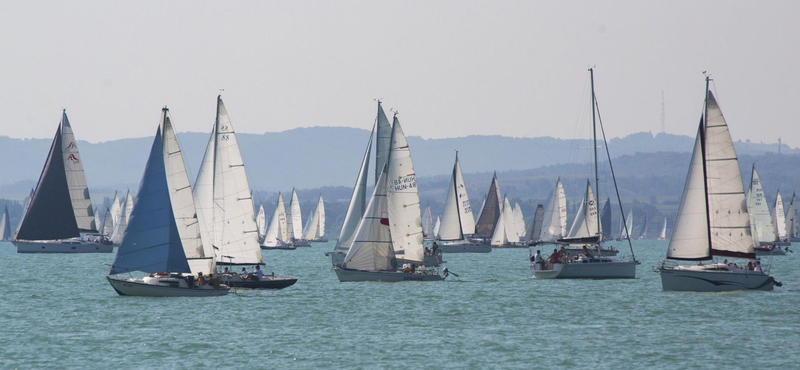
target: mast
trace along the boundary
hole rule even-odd
[[[704,72],[706,85],[705,86],[705,95],[700,134],[700,142],[701,154],[703,173],[703,181],[705,194],[706,218],[708,234],[708,239],[709,247],[708,254],[710,258],[713,258],[712,249],[713,251],[710,213],[710,209],[708,187],[708,179],[706,159],[706,144],[705,139],[707,120],[709,87],[710,76]]]
[[[597,200],[601,199],[599,189],[599,176],[598,171],[597,148],[596,121],[595,96],[594,82],[593,73],[593,68],[590,68],[591,89],[592,99],[591,106],[592,104],[593,138],[594,171],[595,173],[595,203],[597,203]],[[596,205],[597,213],[596,211],[597,225],[597,232],[601,241],[602,237],[600,230],[601,226],[600,212],[598,208]]]

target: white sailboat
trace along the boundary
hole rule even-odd
[[[77,141],[64,110],[41,175],[29,205],[14,239],[18,253],[111,253],[114,249],[109,245],[81,240],[81,234],[97,234],[92,205],[80,155],[77,146]]]
[[[751,234],[756,254],[770,254],[773,250],[773,246],[776,242],[776,231],[763,189],[763,185],[753,164],[750,185],[746,194],[747,210],[748,210]]]
[[[515,219],[514,210],[510,203],[507,196],[505,196],[503,202],[503,206],[494,231],[491,240],[491,246],[504,248],[511,247],[524,247],[524,245],[519,244],[520,241]]]
[[[325,237],[325,213],[324,202],[321,194],[320,194],[317,205],[312,215],[309,220],[303,233],[303,239],[304,239],[310,242],[325,242],[329,241]]]
[[[429,205],[425,210],[423,218],[423,235],[426,240],[430,240],[434,239],[433,228],[433,220]]]
[[[798,205],[796,201],[796,194],[793,192],[791,201],[787,211],[786,218],[786,229],[787,237],[792,241],[798,241],[798,231],[800,228],[800,219],[798,219]]]
[[[302,224],[302,217],[301,210],[296,190],[293,188],[286,219],[287,221],[287,240],[284,241],[296,247],[310,247],[309,241],[303,239]]]
[[[559,260],[551,263],[532,263],[531,267],[535,277],[551,279],[612,279],[635,278],[636,266],[639,262],[634,258],[632,245],[629,240],[631,259],[625,260],[604,256],[618,252],[612,248],[606,249],[602,247],[602,226],[594,191],[591,186],[591,182],[587,180],[587,186],[584,196],[572,225],[566,237],[556,242],[564,246],[565,251]],[[591,83],[592,130],[594,149],[594,164],[595,186],[599,196],[599,176],[598,169],[596,120],[597,106],[594,88],[593,69],[589,68]],[[604,146],[606,150],[609,166],[611,166],[611,157],[604,138]],[[582,250],[583,255],[574,260],[570,255]],[[613,167],[610,167],[615,188],[617,180],[613,176]],[[618,203],[623,204],[617,191]],[[602,121],[600,123],[602,131]]]
[[[540,232],[539,241],[544,242],[553,242],[565,237],[567,232],[566,225],[567,220],[566,197],[562,182],[559,177],[557,181],[555,190],[551,194],[546,208],[544,214],[542,227]]]
[[[520,205],[517,203],[515,203],[513,211],[515,224],[517,231],[518,229],[518,234],[519,238],[524,238],[526,231],[524,221],[524,216],[521,209]]]
[[[408,144],[396,115],[395,115],[392,130],[388,158],[363,217],[360,221],[352,242],[342,265],[334,268],[340,282],[371,281],[386,281],[390,282],[409,281],[435,281],[444,279],[435,269],[425,270],[421,268],[415,272],[398,270],[398,256],[402,256],[403,260],[418,266],[424,265],[424,253],[421,218],[416,178]]]
[[[786,223],[785,214],[782,197],[779,189],[776,195],[776,199],[772,211],[772,218],[775,230],[775,243],[779,245],[790,245],[789,239],[786,232]]]
[[[232,266],[259,266],[263,264],[251,192],[244,163],[240,151],[236,134],[227,110],[220,95],[217,99],[215,121],[201,166],[198,172],[192,196],[197,208],[197,216],[205,255],[215,255],[215,249],[219,254],[215,265]],[[242,278],[235,270],[228,273],[219,274],[222,282],[230,287],[280,289],[294,284],[297,279],[269,276]],[[213,265],[207,267],[209,271],[214,271],[217,267]]]
[[[121,208],[119,217],[109,238],[112,244],[119,245],[123,239],[125,231],[126,231],[130,216],[133,210],[134,202],[129,190],[128,191],[124,201]]]
[[[8,211],[8,206],[4,206],[4,211],[0,220],[0,241],[7,241],[11,240],[13,236],[10,224],[10,217]]]
[[[279,193],[274,212],[272,216],[263,241],[260,248],[266,250],[274,249],[285,250],[292,250],[297,249],[293,245],[286,243],[288,232],[287,218],[284,201],[281,193]]]
[[[442,218],[438,218],[434,232],[437,237],[439,249],[444,253],[486,253],[491,252],[491,245],[485,242],[469,240],[469,236],[475,232],[475,223],[458,157],[457,152],[445,201]]]
[[[662,241],[666,240],[667,218],[665,217],[663,226],[659,236],[658,240]]]
[[[644,221],[641,232],[639,238],[640,239],[646,239],[647,235],[647,227],[648,215],[649,214],[645,213]]]
[[[259,210],[257,215],[256,218],[256,224],[257,224],[259,240],[263,242],[266,232],[266,218],[264,209],[263,204],[259,206]]]
[[[118,222],[119,217],[121,208],[119,202],[120,200],[116,191],[114,197],[110,205],[107,209],[102,223],[102,229],[100,229],[101,234],[107,237],[109,237],[113,234],[115,226]]]
[[[715,257],[755,259],[753,241],[750,231],[750,217],[746,208],[744,191],[736,153],[727,124],[713,94],[708,88],[709,77],[706,82],[704,111],[700,123],[687,177],[667,253],[667,258],[673,261],[664,261],[656,271],[660,273],[663,291],[694,291],[713,292],[737,290],[772,290],[776,282],[766,273],[723,263],[701,263]],[[680,265],[674,261],[698,261],[698,265]]]
[[[193,274],[210,273],[215,260],[213,254],[207,255],[200,235],[198,213],[193,202],[192,191],[183,160],[182,154],[166,107],[162,111],[162,116],[145,169],[136,201],[125,235],[112,265],[107,279],[119,295],[160,297],[219,296],[227,294],[230,288],[219,283],[219,278],[215,278],[212,285],[196,285]],[[140,278],[125,278],[112,275],[139,272],[146,274]],[[204,265],[198,261],[208,261]],[[196,270],[201,267],[210,269]]]

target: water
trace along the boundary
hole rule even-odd
[[[0,243],[0,368],[249,368],[474,368],[550,368],[665,369],[688,368],[797,369],[800,362],[800,274],[795,267],[800,254],[774,258],[772,274],[785,285],[772,292],[694,293],[664,293],[658,275],[650,271],[664,255],[666,242],[647,241],[635,244],[641,263],[635,280],[605,281],[567,281],[530,279],[527,249],[495,250],[489,254],[444,255],[450,269],[461,275],[440,283],[339,283],[323,253],[332,247],[320,244],[291,251],[265,251],[266,271],[299,278],[297,285],[280,291],[245,291],[218,298],[147,298],[118,296],[104,278],[115,255],[18,255],[11,244]]]

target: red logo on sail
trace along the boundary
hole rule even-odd
[[[75,142],[70,142],[66,148],[65,149],[65,150],[74,149],[76,148],[76,146]]]
[[[387,226],[389,226],[389,219],[387,218],[381,218],[380,221],[381,224]]]
[[[78,158],[73,154],[71,154],[66,158],[75,164],[79,163],[80,162]]]

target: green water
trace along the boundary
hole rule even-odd
[[[118,296],[104,278],[115,255],[18,255],[11,244],[0,242],[0,368],[113,368],[117,369],[226,368],[248,369],[287,368],[383,368],[560,369],[583,368],[624,369],[662,368],[800,369],[800,274],[795,267],[800,253],[772,259],[772,274],[785,285],[772,292],[696,293],[664,293],[658,275],[651,270],[663,257],[667,242],[636,242],[637,257],[642,261],[635,280],[605,281],[568,281],[531,279],[526,249],[496,250],[489,254],[444,255],[450,269],[460,275],[439,283],[339,283],[323,253],[331,248],[327,243],[290,251],[263,252],[268,272],[300,278],[295,286],[279,291],[242,291],[220,298],[146,298]]]

